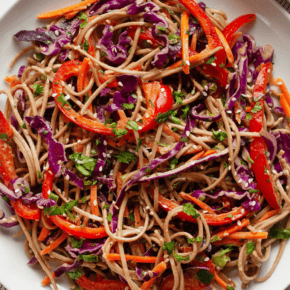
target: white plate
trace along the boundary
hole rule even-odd
[[[227,13],[230,20],[240,15],[247,13],[257,13],[257,19],[256,23],[247,27],[247,31],[253,34],[259,45],[264,45],[268,43],[274,46],[275,50],[274,67],[274,75],[282,77],[286,83],[290,84],[290,72],[289,74],[290,62],[289,52],[290,46],[290,35],[289,28],[290,16],[275,2],[271,0],[225,0],[221,1],[209,0],[205,2],[209,7],[222,9]],[[1,65],[0,76],[0,88],[7,88],[7,84],[2,81],[5,76],[17,73],[18,69],[25,61],[18,61],[12,71],[7,70],[9,63],[19,50],[29,44],[25,43],[19,43],[12,39],[13,35],[20,30],[25,29],[33,29],[41,25],[41,22],[36,19],[37,14],[54,9],[64,7],[68,5],[75,4],[78,0],[65,0],[61,1],[57,0],[20,0],[5,14],[0,12],[0,37],[1,41],[0,48],[0,61]],[[0,282],[10,290],[18,290],[21,286],[21,290],[42,289],[40,282],[44,278],[44,274],[39,267],[31,267],[26,265],[28,261],[23,249],[23,240],[20,238],[15,239],[11,235],[18,229],[10,230],[0,228]],[[264,283],[251,283],[248,289],[262,290],[269,289],[284,290],[290,283],[290,266],[289,262],[290,258],[290,246],[287,245],[282,258],[277,268],[272,276]],[[272,252],[269,261],[263,264],[260,277],[264,276],[270,268],[278,251],[278,247],[275,247]],[[0,101],[0,110],[4,109],[5,96],[1,94]],[[70,289],[67,284],[61,283],[62,287],[59,289]],[[0,207],[5,208],[4,203],[0,199]],[[1,4],[1,11],[5,10],[5,5]]]

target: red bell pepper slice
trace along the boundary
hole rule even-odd
[[[244,25],[250,22],[255,21],[256,17],[256,15],[254,14],[246,14],[248,15],[243,15],[237,18],[230,23],[225,27],[223,31],[222,31],[225,37],[229,44],[232,41],[238,29],[242,27]]]
[[[241,206],[237,208],[236,208],[229,212],[221,214],[203,214],[204,217],[208,224],[214,226],[218,226],[222,225],[229,224],[237,220],[239,220],[249,213],[250,212]],[[178,205],[167,199],[161,195],[159,195],[159,206],[168,212],[172,210],[178,206]],[[176,215],[179,219],[185,220],[191,222],[196,223],[196,219],[195,219],[190,216],[189,216],[183,212],[181,212]]]
[[[129,290],[128,284],[124,283],[120,281],[112,280],[104,280],[104,279],[100,281],[93,281],[88,278],[84,275],[75,280],[79,286],[86,290],[97,290],[95,289],[102,290]]]
[[[270,173],[270,168],[268,164],[268,159],[266,155],[267,147],[262,137],[255,137],[253,142],[250,145],[250,155],[253,162],[252,165],[253,169],[257,182],[258,186],[269,205],[276,209],[280,208],[278,197],[275,190],[274,183],[272,177]],[[269,81],[272,71],[273,67],[271,63],[266,63],[261,69],[254,87],[253,96],[253,100],[251,105],[252,119],[250,122],[250,132],[259,132],[263,129],[264,107],[264,103],[266,87]],[[256,108],[253,110],[254,106]]]
[[[100,122],[93,120],[87,118],[83,116],[80,116],[77,112],[72,109],[70,105],[61,101],[60,95],[63,94],[63,87],[62,83],[68,79],[73,76],[77,76],[80,72],[81,68],[81,62],[72,60],[64,63],[58,70],[55,75],[52,88],[53,94],[56,94],[54,98],[56,104],[62,113],[72,122],[86,130],[105,135],[112,135],[112,129],[105,126]]]
[[[189,290],[206,290],[213,281],[210,281],[212,282],[206,284],[200,281],[195,274],[200,269],[193,269],[189,268],[188,270],[184,271],[184,289]],[[206,261],[193,260],[190,264],[191,267],[206,267],[211,274],[215,274],[215,267],[212,261],[209,259],[210,260]],[[160,290],[169,290],[173,289],[174,283],[174,277],[172,273],[171,275],[170,275],[163,279],[162,284],[160,288]],[[203,258],[207,258],[208,257],[202,252],[197,254]],[[188,252],[192,249],[188,248],[184,252]]]
[[[67,233],[75,236],[90,239],[95,239],[102,238],[107,236],[107,234],[104,227],[94,228],[93,228],[78,226],[66,220],[61,216],[50,216],[50,218],[54,224]],[[49,197],[50,192],[52,192],[53,181],[55,176],[50,169],[46,172],[45,176],[42,189],[42,194],[44,198],[48,199]]]
[[[151,30],[147,27],[142,27],[138,41],[138,45],[143,48],[148,48],[148,47],[152,48],[156,48],[160,46],[164,46],[165,45],[163,41],[157,38],[153,37]],[[134,39],[137,28],[137,26],[132,26],[127,28],[128,36],[132,37],[130,38],[133,39]]]
[[[11,147],[8,142],[13,135],[13,130],[1,111],[0,112],[0,134],[7,134],[8,137],[7,142],[0,139],[0,173],[5,185],[11,189],[10,180],[18,177],[16,173],[15,168],[12,151]],[[39,220],[40,218],[40,210],[35,204],[27,205],[23,204],[21,199],[19,199],[15,202],[11,201],[11,203],[16,213],[20,216],[26,219]]]
[[[168,86],[160,84],[161,83],[154,81],[156,82],[146,83],[142,84],[142,88],[145,95],[147,105],[147,109],[142,119],[142,125],[140,122],[139,125],[143,128],[138,130],[141,132],[145,132],[154,128],[159,124],[155,121],[159,113],[164,113],[168,111],[172,108],[173,102],[173,98],[171,90]]]
[[[180,0],[178,1],[186,7],[190,12],[193,16],[197,18],[202,28],[205,33],[208,40],[208,45],[210,49],[213,49],[221,46],[222,48],[222,44],[213,24],[209,17],[207,15],[201,8],[194,0]],[[225,65],[226,57],[224,50],[223,50],[216,52],[216,58],[217,58],[215,62],[218,66],[222,63],[224,63]]]

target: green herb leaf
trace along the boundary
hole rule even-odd
[[[70,106],[72,106],[70,104],[65,98],[64,94],[60,94],[57,98],[57,102],[61,103],[61,104],[63,108],[66,104]]]
[[[181,104],[183,104],[182,99],[183,101],[182,97],[186,94],[178,91],[174,91],[172,94],[174,98],[176,103],[179,104],[183,105]]]
[[[179,43],[180,41],[180,36],[173,33],[170,33],[168,36],[168,37],[170,44],[174,44],[172,45]]]
[[[169,147],[169,145],[168,144],[164,144],[157,141],[156,142],[157,144],[163,147]]]
[[[212,130],[213,134],[213,138],[219,141],[223,142],[226,137],[227,139],[227,133],[222,131],[215,131],[213,128]]]
[[[0,139],[4,141],[4,142],[8,142],[7,141],[9,138],[7,134],[5,133],[0,133]]]
[[[196,219],[197,218],[201,215],[198,213],[197,212],[193,205],[189,203],[185,203],[184,205],[183,203],[183,212],[190,216],[191,216]]]
[[[87,20],[87,15],[84,13],[82,13],[81,16],[77,17],[81,20],[85,20],[81,23],[80,28],[84,28],[86,26],[87,22],[88,18]]]
[[[32,86],[33,90],[34,90],[33,95],[33,97],[35,97],[43,93],[44,89],[44,87],[38,84],[36,84]]]
[[[174,249],[174,241],[170,241],[172,242],[164,242],[162,250],[165,251],[166,249],[169,255],[170,255]]]
[[[188,255],[185,257],[184,257],[181,255],[179,255],[174,252],[174,257],[176,258],[177,262],[185,261],[189,260],[189,255]]]
[[[228,261],[230,261],[230,258],[225,254],[233,250],[230,248],[228,248],[224,250],[220,250],[213,255],[212,258],[212,262],[222,270]]]
[[[255,244],[252,242],[247,242],[247,246],[246,253],[248,255],[252,254],[252,253],[255,249]]]
[[[251,113],[246,113],[246,119],[248,120],[252,120],[253,117]]]
[[[84,40],[83,47],[86,52],[88,52],[89,46],[89,44],[87,40],[85,38]]]
[[[74,153],[68,157],[70,158],[68,159],[76,161],[75,162],[75,166],[79,172],[83,174],[85,176],[90,177],[92,174],[95,168],[97,161],[97,160],[91,157],[85,155],[81,153]]]
[[[256,193],[260,192],[260,190],[250,189],[247,190],[251,193]]]
[[[166,29],[163,27],[159,25],[157,25],[157,28],[162,31],[165,32],[166,32]]]
[[[120,138],[127,134],[129,132],[125,129],[113,129],[113,133],[119,138]]]
[[[290,228],[280,229],[282,228],[272,228],[270,231],[270,238],[277,239],[285,239],[283,240],[289,239],[290,235]]]
[[[112,213],[108,213],[107,218],[107,220],[111,222],[112,220]]]
[[[54,199],[52,200],[58,201],[59,197],[55,194],[51,193],[49,195],[49,199]]]
[[[198,243],[203,241],[202,237],[198,236],[196,238],[188,239],[187,241],[189,244],[196,243],[194,242]]]
[[[82,261],[86,262],[98,262],[99,259],[97,258],[99,257],[93,254],[90,255],[79,255],[78,257],[78,261],[84,260]]]
[[[73,237],[71,237],[71,246],[74,248],[80,249],[83,244],[83,240],[82,238],[79,240],[78,240]]]
[[[164,113],[158,113],[157,118],[157,123],[161,123],[167,120],[170,115],[172,114],[172,110],[170,110]]]
[[[212,64],[216,59],[216,57],[214,56],[210,57],[205,63],[206,64]]]
[[[43,60],[45,56],[41,53],[35,53],[35,56],[38,61],[42,61]]]
[[[135,106],[134,103],[129,103],[131,104],[127,103],[124,103],[123,106],[124,109],[128,109],[132,110],[134,107]]]
[[[248,154],[247,158],[253,165],[254,163],[254,162]]]
[[[197,278],[203,283],[207,284],[211,283],[214,278],[214,275],[207,270],[203,269],[200,269],[196,274]]]
[[[173,170],[176,166],[178,163],[178,159],[175,157],[173,157],[170,162],[170,169]]]
[[[68,276],[70,278],[74,280],[75,280],[79,278],[85,274],[77,270],[73,270],[75,271],[70,271],[66,273]]]
[[[227,284],[227,289],[230,290],[234,290],[234,288],[232,286],[228,285]]]
[[[107,209],[111,206],[109,204],[105,204],[103,208],[103,209]]]
[[[125,127],[131,130],[139,131],[137,130],[139,130],[139,126],[138,126],[137,122],[130,120],[128,120],[127,123],[128,125]]]
[[[134,215],[135,214],[131,213],[129,215],[129,220],[134,221],[135,221]]]
[[[262,110],[262,105],[261,107],[260,103],[257,102],[254,106],[251,111],[251,113],[256,113]]]
[[[187,115],[190,109],[189,105],[186,105],[185,107],[181,109],[183,113],[181,116],[184,120],[185,119],[187,118]]]
[[[134,151],[138,151],[141,145],[143,144],[143,140],[140,138],[138,138],[138,143],[136,147],[136,150]]]
[[[116,157],[118,158],[119,162],[129,164],[131,162],[136,160],[136,158],[135,154],[130,152],[120,151],[120,152]]]

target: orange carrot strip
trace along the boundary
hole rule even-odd
[[[196,160],[200,159],[204,154],[204,151],[202,151],[198,153],[186,162],[186,163]]]
[[[182,52],[183,70],[185,74],[189,74],[189,64],[190,66],[189,59],[189,15],[188,11],[184,11],[182,14],[181,19],[181,36]]]
[[[216,27],[215,28],[215,29],[220,39],[225,51],[227,57],[229,62],[228,65],[231,66],[233,65],[234,59],[232,51],[229,45],[229,44],[221,31]]]
[[[78,92],[81,92],[84,88],[85,80],[87,75],[90,68],[89,64],[90,60],[91,59],[85,58],[84,59],[81,66],[80,72],[78,76],[77,83],[77,88]]]
[[[13,76],[6,76],[4,80],[9,83],[10,83],[10,89],[11,89],[17,85],[22,83],[21,82],[16,75],[11,75]]]
[[[212,149],[207,151],[206,151],[202,157],[206,157],[213,154],[217,152],[216,150]]]
[[[226,290],[228,289],[228,284],[218,276],[217,271],[215,271],[214,276],[215,280],[220,286]]]
[[[41,251],[41,255],[44,255],[50,252],[56,248],[68,237],[68,233],[64,232],[59,238],[54,241],[47,247]]]
[[[240,224],[239,226],[238,224],[230,227],[225,230],[224,230],[220,232],[215,235],[213,235],[219,237],[219,239],[220,239],[224,237],[230,237],[228,236],[240,230],[251,223],[250,222],[248,219],[243,219]]]
[[[278,86],[279,86],[282,91],[282,93],[280,96],[280,103],[286,116],[289,118],[290,118],[290,94],[284,82],[281,78],[279,78],[273,82]]]
[[[195,55],[193,55],[189,57],[189,61],[191,65],[195,64],[203,60],[204,60],[209,57],[213,54],[213,51],[208,49],[205,49],[205,50]],[[169,67],[168,70],[173,70],[171,69],[180,68],[178,67],[182,66],[182,60],[180,60]],[[218,51],[216,48],[215,51]]]
[[[283,95],[282,93],[280,96],[279,102],[280,101],[281,106],[287,118],[290,118],[290,104],[285,97],[284,93]]]
[[[130,260],[134,262],[141,263],[155,263],[157,258],[156,257],[148,256],[141,256],[125,255],[126,261],[128,261]],[[121,259],[121,255],[119,254],[111,253],[107,253],[109,254],[105,254],[105,259],[107,259],[109,261],[120,261]]]
[[[90,198],[91,208],[92,214],[98,216],[100,215],[98,204],[97,193],[97,185],[92,185],[91,188]]]
[[[204,210],[205,210],[212,214],[216,214],[215,213],[210,206],[209,206],[198,199],[187,194],[183,192],[179,192],[181,193],[179,195],[183,198],[187,200],[192,201],[196,204],[201,208]]]
[[[276,209],[269,211],[262,216],[256,223],[256,224],[264,221],[273,216],[277,214],[282,210],[279,209]]]
[[[158,276],[156,277],[151,278],[149,281],[143,283],[141,287],[140,288],[140,289],[145,290],[149,290],[159,275],[160,275],[165,271],[167,267],[166,268],[166,264],[165,262],[161,262],[161,263],[157,265],[157,266],[152,269],[152,272],[158,273]]]
[[[78,12],[79,11],[74,11],[69,13],[68,13],[64,15],[65,19],[68,20],[72,19],[74,16],[75,18],[75,16]]]
[[[238,39],[243,33],[241,32],[237,32],[234,37],[232,41],[230,43],[230,48],[232,49],[236,43]]]
[[[92,4],[98,1],[99,0],[85,0],[85,1],[60,9],[53,11],[48,12],[39,14],[37,17],[39,19],[48,19],[62,16],[69,13],[74,12],[80,11],[85,9]]]
[[[48,228],[44,227],[43,227],[38,238],[38,240],[42,242],[43,241],[45,240],[48,235],[49,235],[50,231]]]
[[[246,112],[251,112],[251,107],[246,107]]]
[[[164,123],[163,130],[168,136],[172,136],[175,140],[175,141],[179,141],[180,140],[180,136],[173,131],[165,124]]]
[[[227,237],[233,239],[267,239],[268,237],[268,232],[259,232],[255,233],[247,232],[237,232],[232,234],[231,234]]]
[[[191,48],[192,50],[196,51],[197,41],[197,33],[195,33],[192,35]]]
[[[50,281],[50,279],[47,275],[41,283],[43,286],[47,285]],[[56,277],[54,272],[52,273],[51,273],[54,279]]]
[[[230,245],[232,244],[237,246],[241,246],[245,243],[238,240],[226,238],[222,239],[224,240],[219,240],[212,243],[213,245],[217,246]]]

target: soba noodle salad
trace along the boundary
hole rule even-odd
[[[24,248],[32,268],[40,265],[44,272],[42,285],[50,284],[56,290],[59,277],[66,276],[72,289],[99,290],[135,290],[139,289],[182,290],[236,289],[236,285],[230,278],[233,271],[237,271],[243,287],[251,283],[263,282],[274,272],[290,234],[290,145],[290,95],[282,79],[272,78],[274,48],[270,45],[258,46],[253,36],[239,31],[245,24],[254,26],[255,14],[243,15],[233,20],[217,7],[210,8],[193,0],[146,1],[134,0],[86,0],[68,7],[39,15],[38,19],[49,19],[34,30],[22,30],[13,35],[16,40],[30,43],[28,47],[19,52],[11,62],[10,68],[20,63],[19,57],[26,56],[26,64],[20,67],[18,74],[5,77],[11,88],[0,92],[8,97],[4,113],[0,115],[0,171],[1,177],[0,194],[12,213],[7,217],[0,209],[0,225],[7,228],[18,225],[22,228],[14,237],[25,235]],[[271,255],[271,245],[276,242],[280,249],[271,270],[263,277],[258,274]]]

